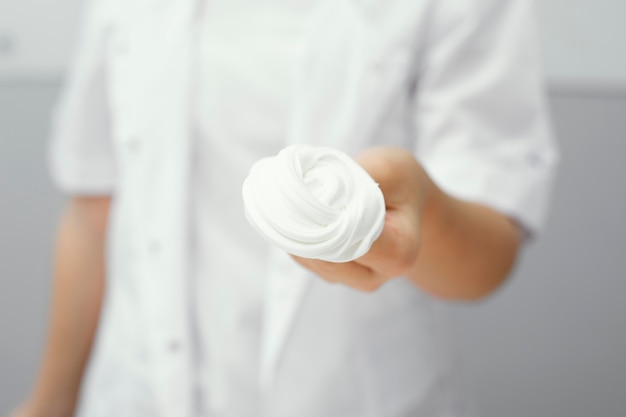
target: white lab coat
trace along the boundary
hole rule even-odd
[[[108,260],[108,288],[99,333],[82,394],[80,416],[191,416],[193,408],[189,327],[185,316],[188,295],[182,282],[188,271],[189,187],[192,26],[196,4],[193,0],[125,1],[92,0],[78,54],[55,121],[51,157],[52,172],[58,186],[70,194],[114,193]],[[518,220],[532,234],[540,229],[545,214],[551,179],[557,157],[546,114],[530,1],[523,0],[320,0],[313,10],[302,40],[302,52],[296,75],[296,96],[288,122],[288,142],[332,146],[353,153],[378,143],[411,148],[437,183],[452,195],[486,204]],[[454,362],[446,335],[442,305],[422,294],[403,279],[394,280],[374,295],[327,287],[277,251],[268,270],[261,357],[262,415],[276,417],[367,416],[457,416],[465,414],[458,401]],[[229,386],[213,386],[216,402],[243,401]]]

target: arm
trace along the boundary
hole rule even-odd
[[[104,248],[110,200],[108,197],[80,197],[72,199],[61,219],[56,241],[53,294],[49,333],[38,377],[30,397],[23,407],[15,413],[13,417],[67,417],[72,415],[76,402],[84,369],[90,353],[98,321],[105,280],[104,263]]]
[[[380,185],[386,200],[388,211],[383,233],[367,255],[353,263],[335,265],[300,259],[299,262],[326,279],[366,290],[373,290],[392,277],[404,275],[425,291],[440,298],[468,300],[483,297],[498,287],[512,269],[520,245],[517,224],[501,213],[508,213],[533,232],[540,230],[546,214],[551,182],[558,157],[548,121],[532,2],[520,0],[483,0],[463,2],[436,1],[416,76],[417,86],[414,95],[415,154],[421,157],[419,164],[409,152],[387,148],[371,149],[358,160]],[[468,202],[481,201],[482,205]]]
[[[384,261],[376,252],[389,252],[389,246],[400,253],[400,269],[396,272],[405,275],[422,289],[439,298],[469,300],[483,297],[498,287],[509,274],[514,264],[520,243],[518,226],[511,219],[485,206],[457,199],[443,192],[429,177],[425,171],[409,152],[390,149],[375,149],[361,156],[361,163],[379,180],[389,207],[388,212],[390,219],[376,250],[365,261],[385,276],[385,270],[392,268],[394,260],[391,253],[385,253],[392,264],[381,268],[376,266]],[[408,236],[401,233],[402,229],[412,231]]]
[[[423,290],[436,297],[453,300],[472,300],[486,296],[502,283],[513,267],[519,246],[519,233],[515,223],[503,215],[484,206],[459,200],[444,193],[429,177],[409,151],[392,148],[373,148],[362,154],[357,160],[381,186],[387,206],[387,213],[383,232],[367,254],[353,262],[336,264],[317,260],[295,258],[298,262],[328,281],[342,283],[361,290],[372,291],[377,289],[387,281],[396,277],[405,276]]]

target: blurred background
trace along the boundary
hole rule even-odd
[[[538,7],[551,107],[563,157],[554,195],[552,213],[544,236],[527,248],[515,274],[499,294],[480,304],[453,307],[467,385],[473,397],[470,403],[480,417],[581,416],[622,417],[626,415],[626,224],[623,217],[626,213],[626,29],[626,0],[542,0]],[[81,0],[0,0],[0,417],[23,398],[33,380],[45,336],[50,286],[51,252],[55,224],[64,200],[53,189],[46,173],[46,146],[49,118],[73,46]]]

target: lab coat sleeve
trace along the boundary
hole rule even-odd
[[[99,10],[97,1],[92,1],[85,5],[77,49],[58,103],[53,114],[49,156],[49,165],[54,184],[65,193],[72,194],[98,195],[109,194],[113,191],[115,180],[115,161],[111,138],[110,119],[107,96],[107,83],[105,71],[105,54],[107,33],[105,20]]]
[[[434,181],[448,193],[462,199],[483,204],[510,216],[532,235],[540,230],[545,220],[554,169],[558,158],[547,110],[532,2],[527,0],[445,0],[438,2],[418,76],[415,97],[416,154]]]

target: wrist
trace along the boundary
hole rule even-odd
[[[418,205],[419,221],[419,241],[418,250],[415,261],[408,274],[412,281],[418,282],[420,287],[424,287],[424,277],[436,277],[441,272],[437,262],[438,254],[446,251],[446,238],[449,234],[452,223],[453,201],[430,177],[420,163],[419,184],[419,201]],[[428,288],[421,288],[428,292]]]
[[[450,197],[442,190],[437,185],[430,177],[422,167],[421,172],[421,188],[423,191],[420,209],[420,239],[421,243],[429,244],[439,236],[446,233],[446,229],[449,225]]]

